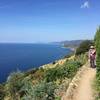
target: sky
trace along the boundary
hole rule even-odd
[[[43,42],[44,43],[61,41],[66,40],[72,40],[89,39],[93,39],[94,35],[97,28],[100,24],[100,0],[0,0],[0,41],[1,43],[5,42],[10,43],[39,43]]]

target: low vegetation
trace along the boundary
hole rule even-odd
[[[100,27],[99,27],[96,33],[95,40],[95,44],[96,48],[97,56],[96,64],[97,68],[96,81],[95,85],[96,87],[97,94],[96,95],[96,100],[100,100]]]
[[[54,68],[50,68],[44,69],[45,68],[34,69],[29,71],[25,73],[23,73],[19,71],[15,73],[15,72],[13,73],[9,76],[7,81],[5,85],[0,85],[0,100],[6,100],[6,97],[9,100],[60,100],[61,97],[63,92],[67,89],[69,83],[76,73],[80,67],[84,64],[86,60],[84,60],[87,56],[82,54],[75,57],[74,59],[70,60],[66,60],[64,64],[61,65],[57,64]]]
[[[46,82],[52,82],[57,80],[58,79],[63,80],[66,76],[68,78],[72,78],[73,77],[80,66],[81,65],[80,62],[76,61],[69,61],[65,63],[61,66],[57,65],[55,68],[49,69],[45,72],[44,78]]]
[[[0,85],[0,100],[4,100],[3,99],[5,96],[5,90],[4,85]]]

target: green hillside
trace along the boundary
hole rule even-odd
[[[38,69],[34,69],[25,73],[19,72],[13,72],[8,78],[7,82],[4,84],[0,85],[0,100],[59,100],[64,92],[65,92],[71,80],[75,75],[79,68],[84,64],[85,64],[86,60],[86,55],[82,54],[83,55],[76,56],[71,59],[66,58],[62,59],[63,63],[60,64],[59,61],[54,64],[51,64],[46,67],[42,68],[42,67]]]
[[[91,42],[86,40],[87,41],[83,41],[76,50],[75,54],[74,54],[71,56],[66,58],[66,57],[58,61],[54,62],[50,64],[44,65],[41,67],[36,69],[32,69],[29,71],[23,73],[21,72],[20,71],[11,73],[11,75],[10,75],[5,83],[0,85],[0,100],[61,100],[61,98],[67,89],[69,85],[69,84],[76,74],[77,72],[81,67],[83,65],[87,62],[88,57],[87,53],[91,44]],[[96,44],[98,43],[96,38]],[[99,66],[98,68],[98,73],[99,71]],[[97,35],[96,37],[98,37]],[[93,45],[93,42],[92,43]],[[98,74],[97,75],[98,77]]]

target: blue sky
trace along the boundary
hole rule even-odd
[[[67,40],[86,39],[92,39],[95,33],[96,29],[100,23],[100,0],[0,0],[0,42],[22,42],[26,43],[43,42],[49,42]]]

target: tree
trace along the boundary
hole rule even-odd
[[[94,45],[94,42],[91,40],[84,40],[79,46],[76,50],[76,55],[79,55],[84,53],[88,51],[91,45]]]

